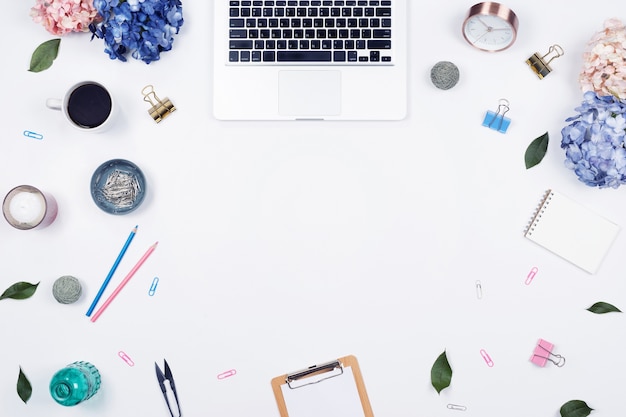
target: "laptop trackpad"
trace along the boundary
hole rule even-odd
[[[282,115],[300,117],[318,117],[339,115],[341,111],[341,72],[334,70],[289,70],[279,72],[279,113]]]

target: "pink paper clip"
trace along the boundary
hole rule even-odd
[[[480,353],[485,362],[489,367],[493,367],[494,365],[494,363],[488,353],[483,349],[482,350],[481,348]]]
[[[538,269],[537,267],[533,267],[528,274],[526,279],[525,282],[526,285],[530,285],[536,275],[538,271]]]
[[[548,360],[554,364],[559,367],[563,367],[565,363],[565,359],[562,355],[552,353],[554,346],[553,344],[540,338],[533,352],[533,354],[530,360],[533,363],[541,367],[544,367]]]
[[[221,373],[217,375],[218,380],[222,380],[235,375],[236,374],[236,370],[234,369],[232,369]]]
[[[133,361],[125,352],[121,351],[119,351],[118,354],[119,357],[126,363],[130,366],[134,366],[134,362]]]

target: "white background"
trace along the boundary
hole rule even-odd
[[[110,61],[101,41],[86,34],[65,36],[53,67],[39,74],[27,71],[32,50],[52,36],[28,17],[29,1],[4,2],[4,40],[2,44],[0,190],[3,195],[16,185],[29,184],[54,194],[59,204],[59,218],[46,230],[20,231],[0,222],[1,290],[18,281],[41,282],[31,300],[0,300],[0,413],[4,416],[169,416],[153,371],[166,357],[173,371],[184,416],[279,416],[269,382],[277,375],[353,353],[359,360],[375,416],[557,416],[560,406],[573,398],[586,401],[598,417],[623,415],[622,377],[626,368],[625,317],[621,314],[595,315],[584,310],[598,300],[626,308],[623,256],[626,237],[620,234],[596,276],[588,274],[523,238],[523,230],[545,189],[554,188],[624,226],[626,221],[624,189],[593,190],[564,167],[559,132],[581,99],[577,78],[585,45],[608,17],[621,17],[622,4],[616,0],[535,2],[511,0],[507,3],[521,19],[518,39],[511,49],[493,55],[473,49],[461,38],[461,22],[473,1],[410,2],[409,117],[401,122],[218,122],[212,116],[212,2],[188,1],[184,4],[185,23],[171,50],[155,63]],[[61,97],[69,86],[89,78],[109,87],[121,111],[113,129],[101,134],[79,133],[43,104],[48,97]],[[137,211],[125,216],[110,216],[96,207],[89,194],[89,179],[98,165],[112,158],[131,159],[145,172],[149,186],[147,199]],[[93,362],[102,372],[102,389],[93,399],[70,409],[55,404],[48,393],[48,383],[54,371],[77,359]],[[95,324],[84,314],[133,226],[140,228],[110,285],[109,293],[153,242],[160,241],[157,250]],[[179,110],[157,126],[149,116],[140,90],[151,83],[160,97],[169,97]],[[83,298],[73,305],[60,305],[52,296],[53,280],[63,275],[75,275],[83,283]],[[440,91],[430,83],[430,68],[441,59],[454,62],[460,68],[461,80],[452,90]],[[553,73],[540,81],[524,63],[534,52],[544,53],[557,42],[566,54],[552,63]],[[565,367],[536,367],[528,360],[539,338],[548,339],[567,360]],[[501,97],[510,100],[512,125],[504,135],[481,126],[486,110],[495,110]],[[454,371],[451,386],[438,395],[430,384],[430,366],[445,349]],[[531,141],[548,130],[551,140],[545,160],[535,168],[525,170],[523,153]],[[15,389],[20,365],[34,387],[29,404],[22,403]],[[148,289],[155,275],[161,279],[155,296],[149,297]],[[540,270],[531,285],[523,282],[534,265]],[[136,362],[131,368],[117,356],[121,349]],[[43,141],[23,137],[24,129],[43,134]],[[446,409],[448,402],[467,406],[465,413]],[[479,354],[485,348],[495,364],[489,368]],[[221,381],[217,374],[234,368],[237,374]],[[483,299],[476,297],[475,280],[482,282]]]

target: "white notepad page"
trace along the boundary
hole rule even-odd
[[[289,417],[361,417],[365,416],[351,367],[347,366],[343,370],[343,374],[311,384],[292,389],[286,383],[281,387]]]
[[[591,274],[596,272],[617,235],[621,227],[562,194],[549,189],[524,236]]]

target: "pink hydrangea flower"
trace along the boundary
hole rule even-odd
[[[63,35],[72,32],[84,32],[89,31],[89,26],[96,17],[97,12],[93,5],[93,0],[36,0],[36,4],[31,9],[29,13],[34,22],[42,24],[47,31],[54,35]]]
[[[600,95],[612,95],[622,99],[626,99],[626,28],[620,20],[615,18],[605,21],[603,30],[595,34],[590,41],[583,55],[583,68],[578,78],[583,91],[592,91]]]

